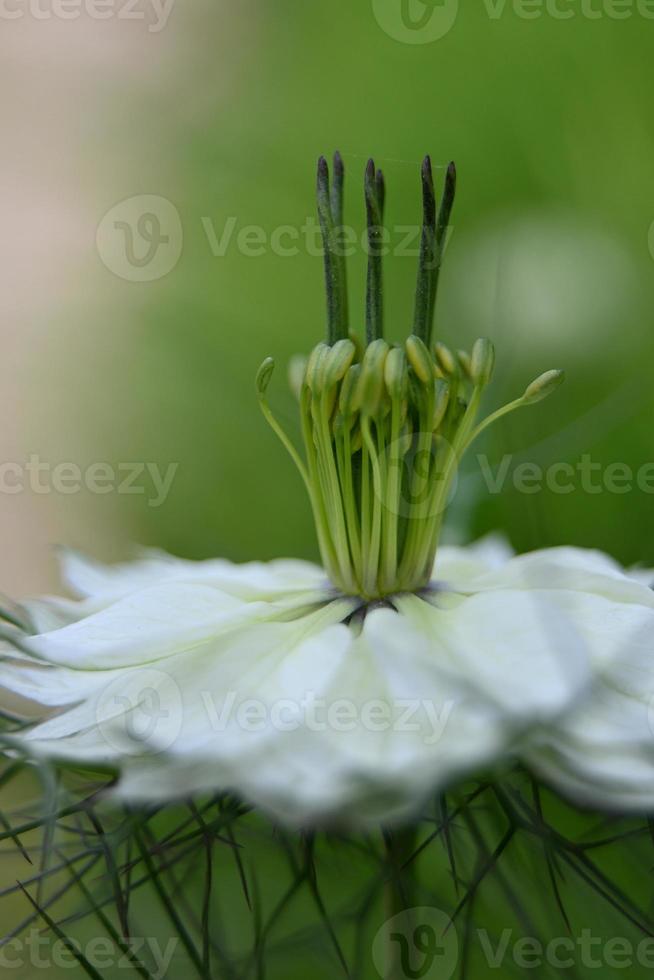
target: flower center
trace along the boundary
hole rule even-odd
[[[261,409],[295,461],[310,497],[322,560],[332,581],[342,592],[371,600],[402,591],[415,592],[427,586],[431,576],[444,514],[460,460],[467,447],[490,423],[512,410],[542,400],[562,382],[563,371],[548,371],[530,384],[522,396],[477,422],[481,398],[494,370],[493,344],[483,338],[476,341],[471,352],[459,351],[455,356],[444,344],[431,342],[438,277],[455,189],[455,165],[448,166],[442,199],[437,211],[430,157],[422,165],[423,220],[412,333],[402,346],[390,345],[383,339],[382,277],[384,178],[370,160],[366,169],[364,186],[368,224],[368,262],[365,348],[348,330],[342,219],[343,165],[338,153],[334,160],[334,179],[330,190],[327,162],[321,157],[318,167],[318,209],[324,245],[327,298],[327,342],[316,345],[296,380],[305,455],[304,462],[270,410],[265,396],[275,363],[268,357],[256,377]]]

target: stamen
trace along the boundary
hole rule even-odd
[[[268,356],[262,363],[257,373],[256,380],[256,385],[259,402],[262,413],[290,455],[300,474],[310,495],[312,491],[307,470],[298,453],[287,435],[273,414],[266,399],[266,390],[270,382],[274,369],[274,360]]]
[[[561,369],[552,369],[542,374],[529,385],[522,396],[503,406],[484,419],[473,431],[463,447],[465,451],[478,436],[496,421],[517,409],[538,403],[548,397],[563,383],[565,375]]]

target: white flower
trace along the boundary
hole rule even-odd
[[[20,653],[5,645],[1,682],[6,690],[56,711],[20,736],[26,750],[38,757],[115,770],[121,774],[115,792],[129,801],[163,801],[205,791],[232,790],[284,821],[297,824],[335,822],[362,826],[412,815],[430,794],[503,759],[522,758],[563,790],[594,804],[643,809],[654,802],[654,738],[648,724],[649,697],[654,693],[654,665],[648,651],[654,628],[654,593],[600,553],[560,547],[513,558],[499,541],[487,540],[469,549],[441,547],[429,590],[370,603],[336,594],[319,567],[295,560],[235,565],[225,561],[190,562],[151,552],[132,564],[106,567],[66,553],[63,573],[80,601],[49,599],[24,604],[37,633],[20,638]]]
[[[335,229],[341,224],[343,165],[337,154],[331,189],[327,162],[318,165],[318,208],[325,245],[328,323],[327,342],[318,344],[296,377],[304,457],[271,414],[266,395],[274,364],[266,358],[256,378],[261,409],[296,464],[311,502],[323,567],[295,561],[234,565],[225,561],[189,562],[152,552],[133,564],[108,568],[69,554],[64,560],[64,575],[80,600],[42,600],[26,605],[33,632],[9,634],[0,681],[5,690],[51,710],[50,716],[13,737],[12,744],[38,757],[118,772],[116,793],[131,801],[164,801],[207,791],[233,791],[289,823],[365,825],[409,817],[432,793],[505,760],[520,758],[577,799],[611,807],[644,809],[654,804],[654,748],[649,715],[654,673],[649,647],[654,630],[654,595],[640,574],[630,576],[604,555],[564,547],[513,558],[497,540],[468,549],[438,548],[445,509],[465,449],[495,420],[545,400],[563,381],[562,370],[545,371],[517,398],[478,420],[496,355],[485,338],[457,354],[431,339],[437,283],[456,182],[454,165],[448,166],[438,210],[429,157],[422,163],[423,223],[412,333],[401,347],[383,340],[381,254],[369,249],[365,350],[349,334],[345,271]],[[385,198],[383,177],[370,160],[364,177],[370,244],[377,242]]]

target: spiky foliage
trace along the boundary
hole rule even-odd
[[[6,804],[0,834],[4,884],[0,894],[5,943],[34,929],[68,947],[77,967],[90,977],[115,975],[99,968],[85,952],[92,937],[104,936],[114,951],[123,976],[160,977],[161,967],[144,936],[164,949],[171,938],[177,941],[167,975],[236,980],[313,976],[363,978],[379,976],[372,957],[375,936],[388,917],[409,906],[435,908],[448,915],[458,938],[458,954],[444,975],[465,978],[525,976],[515,943],[527,937],[546,945],[554,937],[567,937],[577,944],[585,928],[604,943],[623,936],[635,949],[644,937],[653,936],[651,874],[652,831],[646,820],[601,819],[572,810],[520,769],[511,769],[433,800],[414,827],[359,834],[290,832],[275,826],[230,795],[218,795],[173,806],[143,810],[121,808],[106,799],[110,784],[80,771],[56,771],[19,759],[6,761],[0,777],[1,792]],[[599,975],[578,954],[563,975],[578,977]],[[546,964],[529,972],[536,977],[560,976],[562,972]],[[5,720],[5,738],[10,744],[13,722]],[[594,946],[592,956],[601,958],[603,947]],[[501,955],[501,969],[491,961]]]

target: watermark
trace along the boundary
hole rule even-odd
[[[107,685],[98,696],[95,706],[95,714],[99,731],[109,746],[122,754],[138,755],[145,751],[149,754],[157,754],[167,751],[175,742],[182,731],[183,707],[181,691],[175,680],[166,672],[152,668],[145,668],[134,671],[126,671]]]
[[[96,245],[99,256],[107,268],[117,276],[127,281],[144,283],[161,279],[172,271],[180,259],[183,243],[183,231],[179,212],[172,202],[161,196],[146,194],[131,197],[116,204],[104,215],[97,229]]]
[[[446,36],[455,24],[459,8],[459,0],[372,0],[372,8],[376,21],[385,33],[392,39],[406,44],[419,45],[432,43]]]
[[[392,977],[398,980],[450,980],[458,964],[459,952],[458,936],[450,918],[441,910],[431,907],[418,907],[405,910],[387,920],[378,931],[372,945],[373,964],[382,978]]]
[[[490,495],[498,495],[509,490],[529,496],[546,492],[566,496],[573,493],[625,495],[635,492],[654,495],[654,461],[646,461],[636,468],[621,461],[601,462],[593,459],[591,454],[583,454],[575,461],[553,461],[545,465],[527,460],[516,460],[512,454],[504,454],[498,462],[491,462],[488,456],[480,453],[474,456],[486,492]],[[419,432],[389,443],[380,457],[384,465],[385,479],[372,487],[384,509],[403,518],[428,520],[445,512],[456,496],[461,478],[459,463],[449,442],[437,434]]]
[[[623,462],[616,461],[604,464],[594,460],[590,454],[583,454],[576,462],[556,461],[544,466],[532,461],[524,461],[514,465],[512,454],[505,454],[497,465],[493,466],[486,455],[479,453],[476,457],[488,494],[501,494],[508,485],[516,492],[527,495],[535,495],[546,490],[554,494],[565,495],[577,492],[593,495],[605,493],[622,495],[637,491],[654,495],[654,461],[648,461],[635,468]]]
[[[85,492],[97,495],[140,495],[145,497],[148,507],[158,508],[166,502],[179,467],[177,462],[164,465],[153,462],[120,462],[115,465],[100,461],[93,462],[84,467],[72,461],[62,461],[54,464],[41,458],[38,454],[30,454],[24,461],[0,461],[0,495],[14,495],[29,492],[39,495],[59,494],[64,495],[74,495]]]
[[[554,936],[545,941],[535,937],[520,935],[508,927],[494,937],[487,929],[477,928],[471,932],[471,945],[483,958],[487,967],[498,971],[505,970],[509,964],[521,971],[541,970],[547,966],[559,971],[580,968],[587,970],[654,970],[654,937],[645,937],[636,942],[620,936],[607,938],[596,935],[591,928],[584,928],[576,935]],[[402,980],[450,980],[459,963],[459,945],[455,926],[445,912],[433,907],[409,909],[387,920],[378,931],[372,944],[372,960],[381,977],[392,976]]]
[[[219,224],[210,216],[204,215],[200,220],[213,257],[222,258],[231,250],[247,257],[258,258],[271,254],[285,258],[292,258],[302,254],[320,258],[324,253],[322,238],[319,222],[312,216],[306,216],[300,225],[289,224],[281,225],[269,230],[260,225],[240,225],[238,217],[230,215]],[[377,229],[376,244],[369,245],[367,229],[359,230],[352,226],[343,224],[334,229],[334,254],[346,258],[359,253],[381,256],[408,257],[419,257],[422,226],[417,224],[382,226]],[[443,253],[446,249],[454,229],[450,225],[446,232]]]
[[[493,969],[501,969],[507,962],[511,962],[521,970],[538,970],[547,965],[559,971],[580,967],[591,970],[620,969],[632,969],[637,966],[654,971],[654,938],[647,937],[635,943],[624,937],[615,936],[608,939],[594,934],[590,928],[583,928],[577,937],[568,935],[554,937],[545,942],[535,937],[517,936],[512,929],[505,928],[499,938],[493,939],[485,929],[477,929],[476,936],[487,965]]]
[[[0,20],[17,21],[25,18],[41,21],[59,20],[68,22],[78,20],[84,17],[95,21],[118,20],[144,23],[149,33],[160,33],[167,25],[175,0],[0,0]]]
[[[164,752],[172,746],[181,733],[186,715],[205,726],[207,732],[220,735],[232,730],[247,734],[306,732],[343,734],[362,733],[382,734],[389,732],[414,735],[426,746],[433,746],[441,740],[456,706],[455,700],[445,700],[441,704],[425,698],[370,699],[360,702],[344,697],[324,698],[309,690],[296,698],[285,697],[267,700],[255,697],[243,697],[240,692],[229,690],[218,698],[215,692],[207,688],[197,690],[192,700],[187,696],[183,699],[179,685],[173,677],[159,669],[143,668],[115,678],[96,698],[95,713],[98,729],[109,745],[123,753],[135,754]]]
[[[181,218],[175,205],[165,198],[155,195],[135,195],[112,207],[101,219],[96,234],[97,251],[104,265],[114,274],[127,281],[143,283],[161,279],[173,270],[181,257],[184,237]],[[325,254],[319,221],[309,214],[298,224],[284,224],[268,229],[261,225],[242,224],[237,216],[229,215],[219,220],[209,215],[200,215],[199,220],[201,230],[212,257],[221,259],[233,252],[248,258],[261,258],[267,255],[289,258],[305,255],[321,257]],[[417,258],[420,254],[421,224],[398,224],[377,229],[375,243],[371,245],[368,238],[368,230],[340,224],[334,231],[334,254],[347,258],[357,254]],[[442,249],[435,261],[440,263],[452,237],[453,227],[448,226]]]
[[[627,20],[637,16],[649,20],[654,20],[654,0],[483,0],[484,7],[491,20],[499,20],[509,11],[519,19],[532,21],[547,17],[554,20],[565,21],[576,19],[595,21],[603,19],[618,20]]]
[[[164,947],[155,937],[126,937],[123,942],[125,948],[119,949],[109,937],[95,937],[83,942],[71,937],[64,940],[45,935],[40,930],[32,928],[25,937],[0,941],[0,971],[13,971],[29,966],[36,970],[69,969],[81,969],[73,950],[83,957],[91,967],[98,971],[115,969],[133,971],[133,960],[148,964],[148,975],[154,980],[163,980],[172,975],[171,968],[173,957],[179,944],[178,937],[169,938]]]
[[[605,20],[624,21],[637,17],[647,21],[654,21],[654,0],[482,0],[482,9],[490,21],[498,21],[509,15],[524,21],[535,21],[547,18],[557,21],[583,20],[592,21]],[[428,44],[439,40],[447,35],[455,25],[459,10],[459,0],[372,0],[372,7],[375,19],[384,32],[394,40],[407,44]]]

